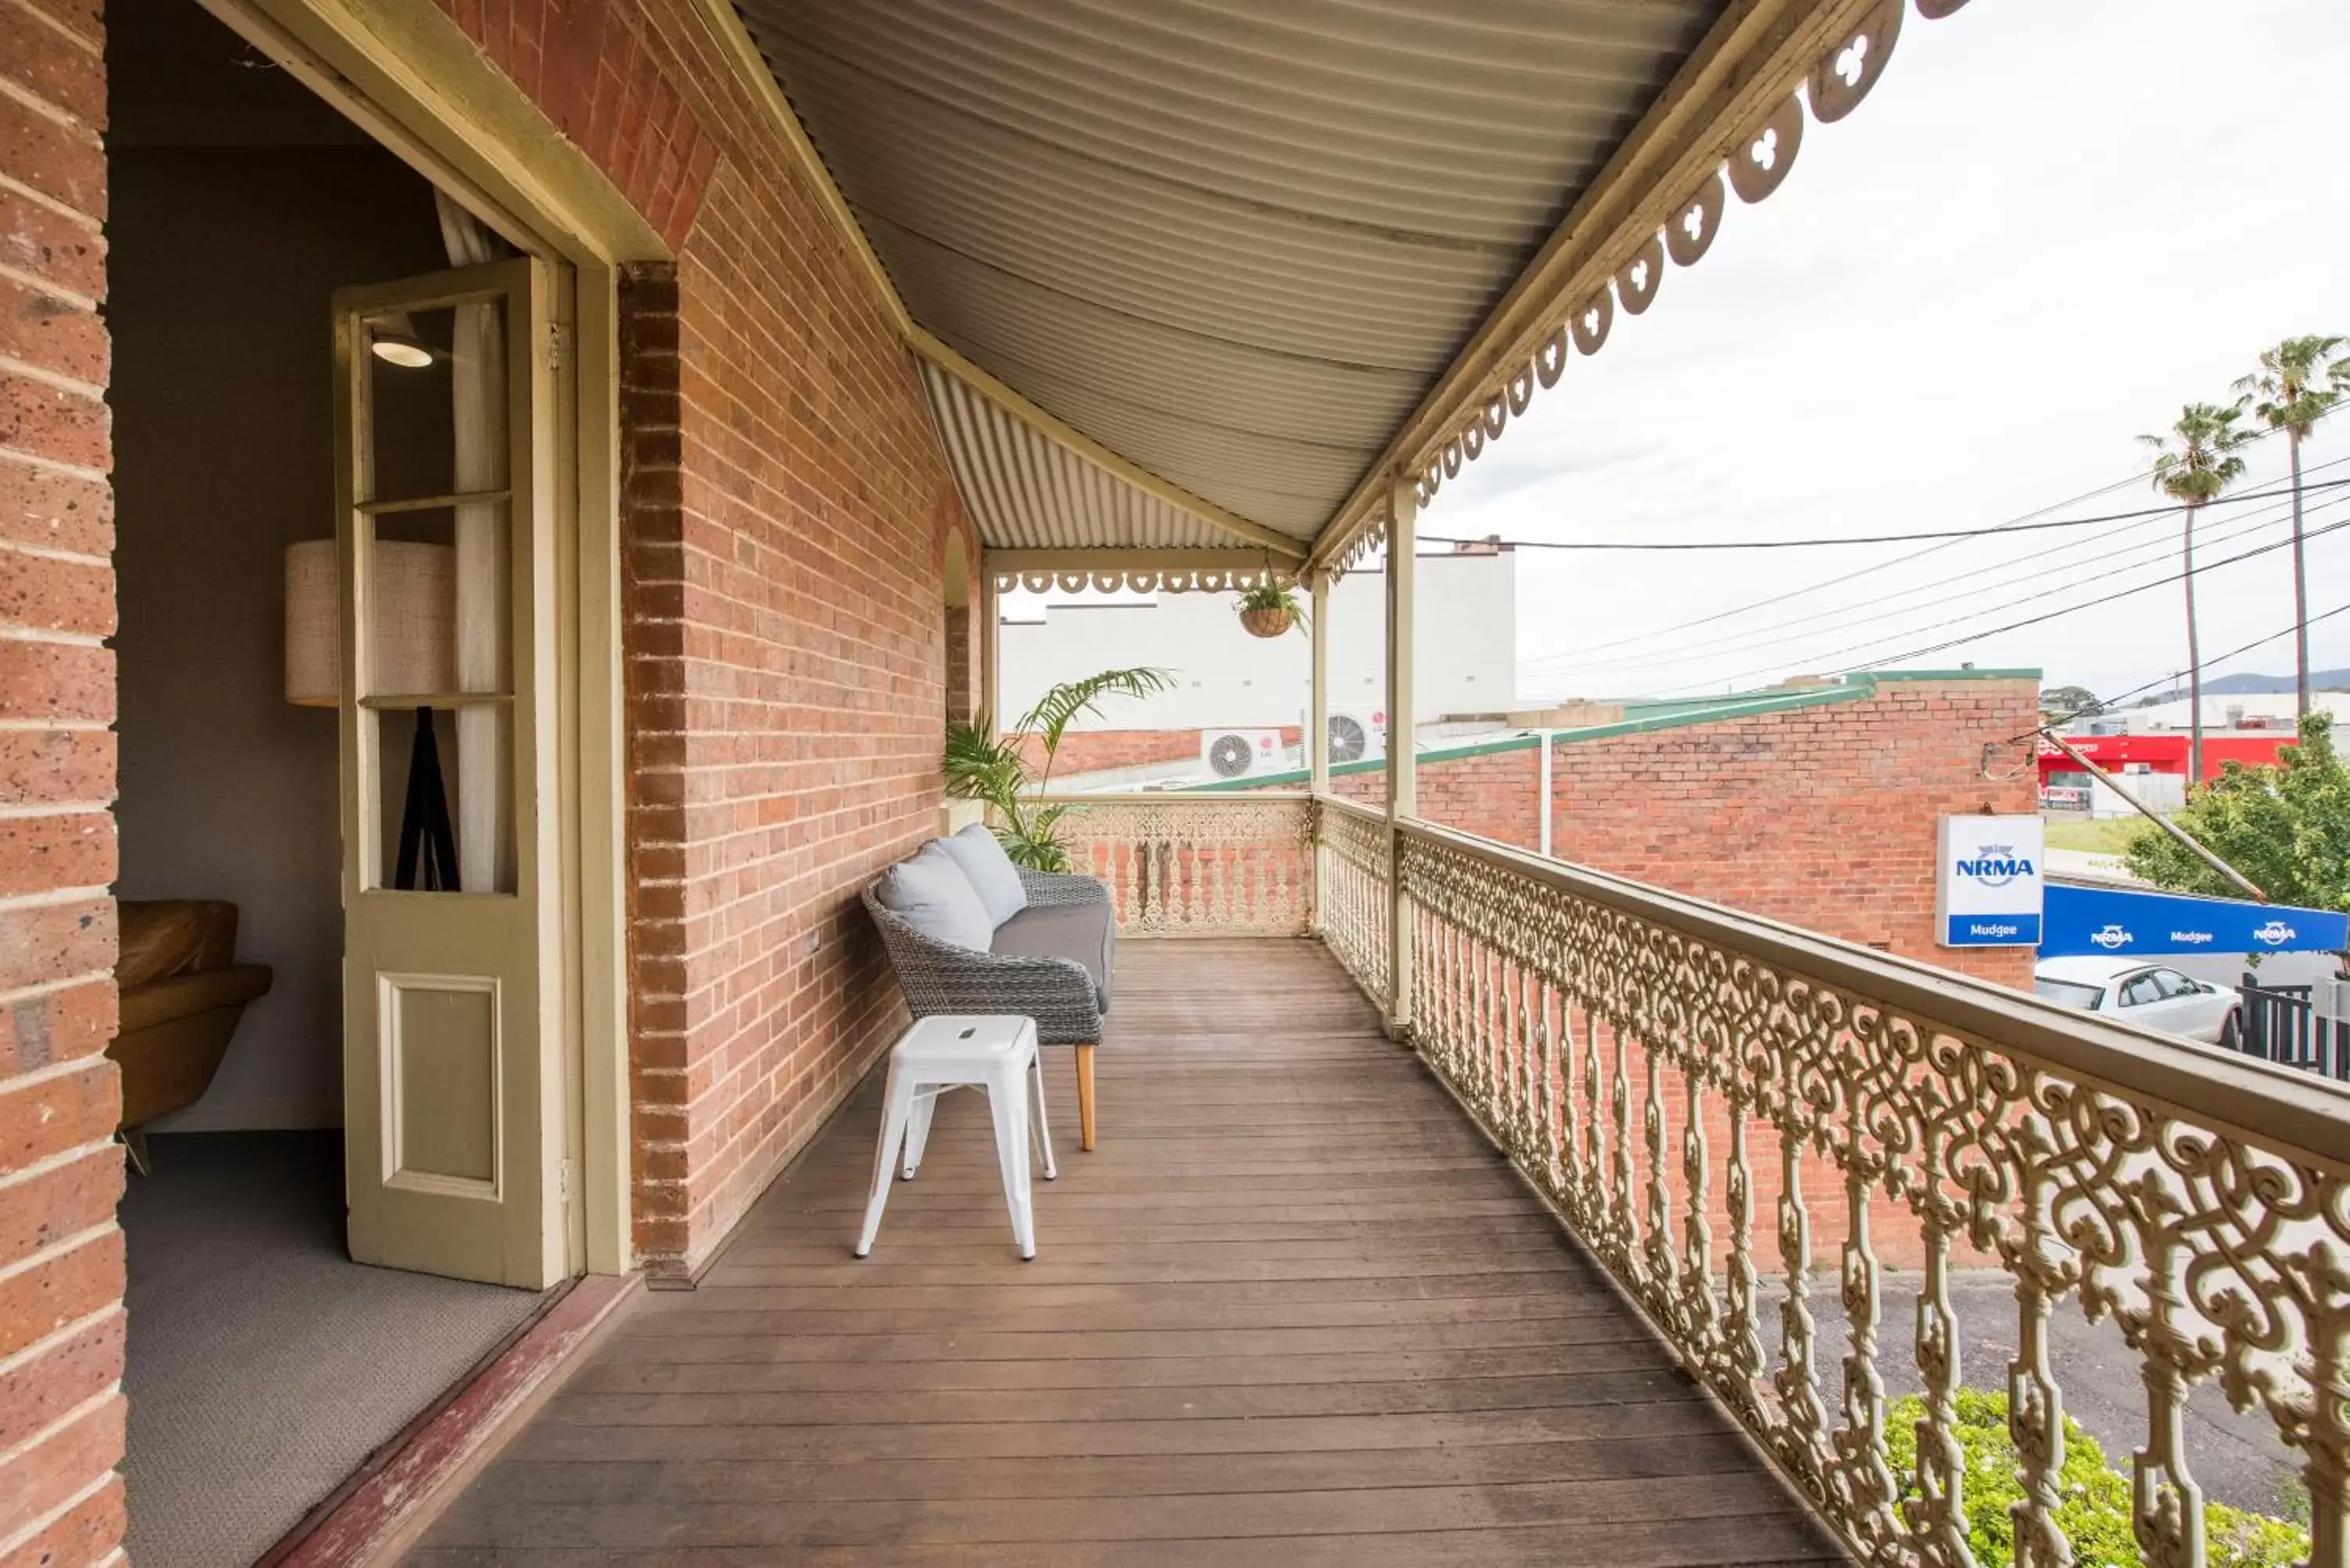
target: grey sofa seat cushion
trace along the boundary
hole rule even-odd
[[[983,824],[972,824],[952,836],[935,841],[959,865],[973,888],[993,925],[999,926],[1025,908],[1028,900],[1019,874],[993,832]]]
[[[1071,905],[1031,905],[996,929],[990,950],[998,956],[1065,958],[1082,963],[1093,982],[1098,1011],[1107,1013],[1110,1004],[1115,929],[1111,907],[1107,901]]]
[[[925,845],[912,858],[890,867],[879,882],[878,896],[881,904],[924,935],[961,948],[987,951],[994,925],[965,873],[937,840]]]

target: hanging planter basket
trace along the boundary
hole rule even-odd
[[[1295,614],[1287,607],[1254,607],[1242,609],[1240,618],[1245,630],[1254,637],[1264,639],[1275,639],[1285,635],[1295,624]]]

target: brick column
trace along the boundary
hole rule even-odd
[[[102,24],[96,6],[0,6],[0,1561],[70,1566],[104,1559],[122,1533],[123,1245],[114,1212],[122,1185],[122,1158],[111,1139],[120,1103],[116,1071],[102,1053],[116,1028],[114,877],[115,662],[102,641],[115,631],[108,333],[97,311],[105,293]]]
[[[630,1075],[634,1244],[639,1256],[655,1266],[685,1251],[688,1208],[684,1164],[688,1140],[684,950],[685,823],[684,563],[681,467],[679,293],[673,264],[635,265],[622,270],[619,294],[622,444],[623,660],[626,706]]]

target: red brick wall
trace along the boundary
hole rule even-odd
[[[2029,987],[2033,956],[2030,949],[1959,950],[1938,946],[1933,927],[1936,822],[1945,813],[2036,811],[2036,777],[2012,739],[2038,724],[2036,683],[2024,680],[1887,680],[1868,699],[1555,745],[1553,853],[1566,859],[2019,988]],[[1420,815],[1428,820],[1530,849],[1539,846],[1537,753],[1529,747],[1419,764]],[[1385,803],[1385,773],[1375,771],[1334,777],[1336,793],[1376,805]],[[1992,771],[2013,776],[1984,778],[1984,747],[1996,746]]]
[[[1887,682],[1869,699],[1559,746],[1555,756],[1554,851],[1563,857],[2009,985],[2029,988],[2033,955],[2029,949],[1957,950],[1937,946],[1934,929],[1936,822],[1946,813],[2036,811],[2036,776],[2012,739],[2038,725],[2037,684],[2025,679]],[[1992,770],[2012,776],[1985,779],[1985,746],[1996,746]]]
[[[980,699],[979,663],[975,655],[973,611],[967,606],[948,606],[944,612],[946,715],[951,723],[972,723],[976,718]]]
[[[982,556],[966,531],[956,525],[940,529],[942,579],[960,571],[962,603],[947,605],[943,616],[946,713],[949,722],[974,722],[983,699],[981,636],[985,621],[980,607]]]
[[[580,146],[672,248],[683,244],[721,150],[718,139],[703,130],[712,118],[676,68],[677,57],[663,51],[630,0],[435,0],[486,56],[540,106],[561,136]]]
[[[1066,731],[1053,772],[1055,780],[1065,780],[1092,772],[1174,762],[1197,762],[1201,754],[1201,731],[1194,729]],[[1041,736],[1032,733],[1005,737],[1017,740],[1032,769],[1041,768],[1043,758]],[[1292,748],[1299,745],[1301,732],[1297,725],[1280,727],[1283,746]]]
[[[0,1562],[73,1565],[103,1559],[121,1534],[123,1251],[114,1210],[123,1182],[120,1151],[110,1141],[120,1102],[115,1069],[101,1053],[115,1030],[115,835],[109,805],[115,790],[114,656],[101,643],[115,629],[107,331],[98,313],[105,294],[102,26],[94,5],[45,0],[0,8],[0,805],[10,810],[0,828]]]
[[[698,1265],[891,1037],[903,1012],[855,890],[935,826],[946,662],[940,538],[962,518],[909,355],[756,97],[737,81],[704,11],[691,0],[515,0],[508,5],[451,9],[679,247],[673,269],[633,273],[625,302],[625,649],[630,711],[631,1016],[639,1254],[658,1271]],[[593,57],[567,29],[588,12],[599,44]],[[529,38],[540,39],[541,76],[529,78]]]

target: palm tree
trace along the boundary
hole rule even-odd
[[[2243,474],[2245,464],[2233,452],[2251,438],[2234,425],[2244,410],[2241,405],[2197,404],[2187,405],[2167,435],[2141,435],[2137,440],[2157,452],[2152,470],[2154,488],[2180,504],[2184,512],[2182,582],[2185,592],[2189,662],[2190,716],[2189,787],[2202,781],[2202,711],[2194,577],[2193,538],[2196,510],[2216,498]]]
[[[2258,371],[2238,380],[2233,388],[2264,424],[2286,434],[2291,468],[2292,523],[2297,705],[2298,715],[2307,717],[2311,703],[2303,542],[2302,445],[2317,421],[2332,410],[2350,390],[2350,358],[2342,357],[2347,340],[2341,336],[2309,336],[2290,337],[2261,353]]]
[[[1018,865],[1043,871],[1067,870],[1070,857],[1056,825],[1068,807],[1033,799],[1047,792],[1059,745],[1070,724],[1080,715],[1098,712],[1101,701],[1117,696],[1141,698],[1174,688],[1170,672],[1154,666],[1104,670],[1084,679],[1051,686],[1005,735],[995,732],[992,715],[981,714],[972,722],[950,724],[942,757],[948,795],[982,801],[994,807],[1004,822],[995,830],[1010,858]],[[1042,775],[1032,782],[1024,743],[1030,733],[1039,737],[1044,764]]]

